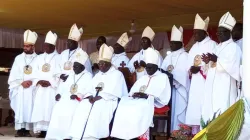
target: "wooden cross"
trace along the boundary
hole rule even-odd
[[[123,60],[121,64],[120,62],[120,65],[123,69],[126,65],[126,64]]]

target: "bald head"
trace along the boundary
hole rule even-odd
[[[232,37],[234,41],[236,41],[242,38],[243,34],[243,24],[241,23],[236,23],[232,31]]]

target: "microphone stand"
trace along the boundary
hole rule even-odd
[[[80,140],[82,140],[84,135],[85,131],[88,121],[89,117],[93,107],[94,103],[93,103],[90,109],[90,111],[88,115],[87,120],[84,127],[82,135]],[[102,87],[96,87],[97,92],[96,93],[95,97],[98,96],[99,93],[102,89]]]

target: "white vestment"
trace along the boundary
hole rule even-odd
[[[112,58],[112,63],[111,61],[112,64],[115,68],[122,67],[121,65],[124,61],[125,66],[124,64],[124,67],[128,67],[129,59],[126,55],[126,53],[124,52],[120,54],[114,54]]]
[[[8,81],[9,87],[9,97],[11,102],[10,105],[13,110],[14,110],[15,114],[15,129],[18,130],[22,128],[24,128],[28,130],[30,130],[31,126],[30,126],[33,107],[33,95],[36,85],[35,80],[36,82],[38,68],[37,65],[37,56],[34,52],[32,55],[27,55],[23,53],[15,57],[15,59],[13,65],[11,69],[10,74]],[[32,73],[30,74],[25,74],[24,72],[24,68],[27,64],[28,65],[32,67]],[[23,82],[28,80],[32,81],[32,85],[28,88],[23,88],[22,83]]]
[[[141,99],[130,97],[123,97],[120,102],[118,107],[116,113],[112,130],[111,136],[116,138],[125,139],[129,139],[136,138],[140,136],[146,132],[149,128],[153,126],[154,107],[161,108],[168,104],[171,96],[171,89],[168,76],[158,71],[151,76],[145,75],[138,80],[136,82],[133,86],[129,94],[131,97],[135,92],[139,92],[142,86],[146,86],[145,94],[149,95],[147,99]]]
[[[129,68],[131,73],[132,73],[136,72],[137,78],[137,80],[144,75],[145,75],[147,74],[145,69],[141,72],[137,72],[134,67],[134,62],[137,61],[138,61],[139,64],[141,62],[139,61],[144,61],[144,55],[145,53],[143,49],[141,51],[135,54],[129,62],[128,65]],[[162,63],[163,59],[159,52],[157,51],[159,55],[158,67],[160,68]]]
[[[59,78],[61,74],[65,74],[67,75],[72,72],[73,72],[73,65],[77,58],[77,49],[82,49],[79,47],[76,49],[71,51],[69,51],[69,49],[64,50],[60,55],[60,62],[59,64],[60,66],[57,73],[57,75]],[[84,65],[86,70],[90,72],[92,75],[92,68],[91,63],[89,58],[88,58]],[[64,67],[65,63],[68,62],[69,60],[72,64],[71,70],[65,70]]]
[[[161,68],[166,71],[167,71],[169,66],[172,65],[174,68],[172,72],[174,80],[173,84],[174,86],[172,92],[172,109],[171,116],[172,120],[171,126],[171,130],[179,130],[179,124],[185,124],[186,112],[187,105],[188,101],[188,96],[189,86],[190,82],[188,72],[186,68],[187,63],[188,55],[183,48],[178,50],[177,50],[166,56],[164,60]]]
[[[112,67],[105,73],[100,72],[95,75],[91,83],[91,85],[87,94],[95,96],[96,92],[96,88],[99,83],[104,83],[103,89],[99,94],[102,98],[94,103],[90,113],[91,104],[88,99],[83,100],[79,105],[76,110],[71,127],[70,131],[70,135],[72,139],[79,140],[82,136],[85,124],[87,125],[85,130],[83,139],[94,139],[107,138],[109,135],[109,126],[118,102],[118,98],[128,95],[127,87],[122,73],[113,67]],[[88,117],[89,114],[89,119]]]
[[[240,90],[239,87],[240,89],[240,82],[237,83],[238,87],[238,95],[237,100],[242,98],[244,94],[243,90],[241,89],[243,89],[242,86]],[[243,44],[243,39],[240,39],[235,42],[240,48],[243,53],[242,47],[243,45],[242,42]],[[239,81],[242,81],[243,71],[242,58],[241,58],[240,73],[241,80]]]
[[[221,114],[226,110],[233,104],[235,103],[237,95],[237,90],[236,81],[240,81],[240,65],[241,51],[236,43],[231,39],[229,39],[229,40],[219,44],[216,46],[215,51],[214,51],[218,58],[217,59],[216,67],[212,68],[211,66],[209,69],[207,75],[207,77],[204,90],[204,95],[203,100],[200,100],[203,102],[202,109],[202,117],[205,122],[209,119],[211,120],[215,112],[217,112]]]
[[[235,42],[240,48],[242,52],[243,50],[242,49],[243,43],[243,39],[242,38],[240,39]]]
[[[200,125],[201,115],[202,104],[202,100],[200,100],[204,98],[204,91],[205,79],[199,71],[197,74],[192,74],[189,93],[187,110],[186,115],[186,124],[191,125]],[[194,65],[194,59],[196,55],[200,55],[209,53],[213,53],[214,48],[216,47],[217,43],[210,39],[210,37],[206,37],[203,41],[195,43],[189,52],[188,61],[188,69],[189,71],[190,67]],[[206,67],[205,63],[201,60],[202,62],[200,65],[204,75],[206,72]]]
[[[57,93],[61,94],[61,98],[54,106],[49,127],[47,132],[46,139],[53,139],[60,140],[64,139],[69,138],[69,134],[68,136],[69,131],[72,121],[73,116],[75,112],[75,110],[79,104],[79,101],[75,99],[76,100],[71,100],[70,97],[72,95],[70,91],[71,86],[76,82],[77,86],[78,84],[78,89],[76,93],[77,96],[81,96],[78,98],[84,97],[86,93],[86,90],[92,78],[92,74],[91,74],[86,70],[85,70],[79,74],[75,75],[74,72],[70,73],[69,77],[68,78],[65,82],[60,82]]]
[[[34,132],[36,133],[42,131],[47,131],[51,117],[51,116],[55,101],[56,90],[59,82],[59,80],[56,76],[57,69],[59,57],[58,53],[56,51],[50,54],[44,53],[38,56],[36,61],[38,65],[37,80],[34,84],[38,86],[36,88],[34,95],[34,104],[31,121],[34,123]],[[37,85],[38,84],[37,83],[40,80],[50,81],[48,82],[52,85],[48,87],[42,87],[41,85]],[[50,69],[48,72],[44,72],[43,69],[44,64],[48,64],[50,65]]]

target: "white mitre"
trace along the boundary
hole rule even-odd
[[[194,29],[197,29],[207,31],[208,27],[209,21],[210,20],[208,16],[204,21],[199,15],[200,14],[196,14],[194,25]]]
[[[57,37],[56,33],[52,33],[50,30],[47,34],[45,39],[45,43],[47,43],[55,46],[56,45]]]
[[[88,54],[84,51],[83,52],[82,48],[78,48],[80,49],[77,49],[76,54],[76,61],[74,62],[77,62],[83,65],[84,65],[88,58]]]
[[[78,42],[80,39],[83,33],[83,29],[81,27],[79,30],[76,24],[73,24],[70,30],[68,38],[69,39],[73,40]]]
[[[130,41],[126,32],[125,33],[124,32],[118,40],[117,43],[120,44],[124,49],[129,41]]]
[[[144,60],[146,64],[150,63],[153,64],[158,65],[159,57],[158,53],[156,52],[157,51],[152,48],[147,48],[149,49],[145,50],[145,55]]]
[[[36,43],[38,36],[36,32],[32,32],[31,30],[26,30],[24,33],[24,44],[34,45]]]
[[[153,31],[151,27],[147,26],[144,30],[142,34],[142,38],[145,37],[149,38],[151,41],[152,42],[155,36],[155,32]]]
[[[236,22],[235,18],[233,17],[232,16],[229,12],[228,12],[224,14],[221,18],[219,22],[218,28],[219,27],[223,27],[231,31],[232,31],[233,27],[235,26]]]
[[[171,40],[169,41],[178,41],[183,42],[183,29],[180,25],[179,30],[175,25],[172,27],[171,36]]]
[[[104,61],[111,62],[112,57],[114,52],[113,48],[108,46],[104,43],[100,48],[99,53],[99,61],[103,60]]]

